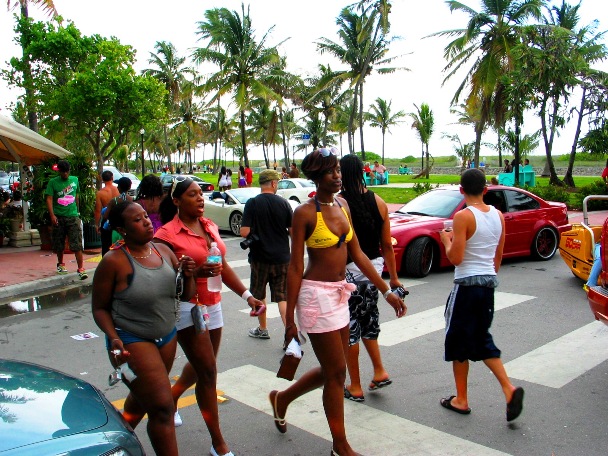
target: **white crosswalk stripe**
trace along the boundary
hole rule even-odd
[[[381,346],[391,346],[408,341],[445,328],[444,311],[444,305],[431,309],[381,324],[381,334],[378,341]],[[495,312],[535,298],[532,296],[522,295],[502,292],[495,292]]]
[[[608,335],[608,327],[599,322],[593,322],[540,347],[512,361],[506,363],[505,367],[510,377],[554,388],[560,388],[608,359],[608,350],[606,350],[606,343]]]
[[[495,456],[507,454],[382,411],[362,404],[356,404],[345,401],[345,410],[347,434],[351,445],[359,454],[371,456],[381,454],[423,456],[433,455],[452,456],[460,455]],[[268,398],[268,391],[285,389],[290,383],[276,377],[275,373],[252,365],[245,365],[218,374],[218,388],[222,389],[229,397],[269,415],[268,419],[272,421],[272,411]],[[328,440],[328,453],[330,448],[331,437],[327,422],[323,417],[322,390],[317,389],[299,398],[290,405],[286,418],[288,426],[295,426],[321,438]],[[243,381],[243,379],[257,379],[254,381]]]

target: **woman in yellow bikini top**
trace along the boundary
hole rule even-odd
[[[306,241],[306,246],[310,248],[322,248],[333,247],[335,244],[339,248],[342,242],[347,243],[353,238],[353,229],[347,212],[337,199],[334,200],[341,209],[349,223],[349,231],[339,236],[333,233],[327,226],[323,217],[320,203],[315,195],[314,200],[316,205],[317,215],[317,221],[316,226],[312,234]],[[327,203],[327,205],[333,206],[333,202]]]
[[[305,157],[299,169],[317,185],[316,196],[296,208],[293,218],[291,235],[292,241],[291,258],[287,275],[287,301],[285,339],[286,345],[298,337],[298,328],[307,334],[320,365],[302,376],[285,391],[270,391],[269,398],[272,405],[275,424],[279,432],[286,433],[287,426],[285,418],[289,404],[300,396],[319,387],[324,387],[324,407],[333,441],[332,454],[351,456],[356,454],[347,441],[344,426],[344,380],[346,372],[345,358],[348,351],[349,321],[348,299],[355,286],[345,281],[347,257],[351,258],[387,299],[399,317],[405,314],[405,303],[390,291],[389,286],[376,271],[370,261],[362,252],[352,226],[347,201],[334,197],[342,188],[341,172],[337,158],[332,149],[317,149]],[[308,249],[308,262],[305,270],[304,261],[305,245]],[[296,312],[298,324],[297,328],[295,317]]]

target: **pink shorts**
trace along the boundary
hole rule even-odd
[[[350,320],[348,302],[351,293],[356,287],[352,284],[345,281],[335,282],[325,282],[302,279],[300,290],[296,307],[296,313],[301,331],[308,333],[324,333],[334,331],[349,325]]]

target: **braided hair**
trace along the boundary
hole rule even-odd
[[[340,159],[340,164],[342,175],[342,187],[341,196],[345,198],[349,205],[353,220],[358,220],[363,224],[371,227],[372,231],[377,231],[376,222],[365,204],[364,195],[366,186],[364,182],[363,173],[363,164],[359,157],[353,154],[348,154]]]

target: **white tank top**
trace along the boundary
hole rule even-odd
[[[473,206],[469,206],[465,209],[469,209],[474,216],[476,221],[476,229],[473,235],[467,241],[464,255],[462,263],[455,267],[455,279],[479,275],[496,275],[494,264],[494,257],[500,238],[502,230],[502,225],[498,212],[493,206],[489,206],[489,212],[483,212]]]

